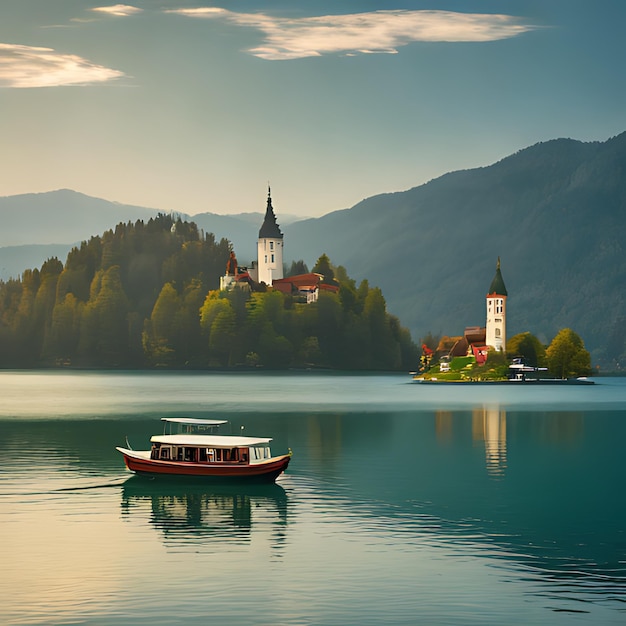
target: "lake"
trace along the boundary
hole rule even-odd
[[[584,624],[626,624],[626,379],[599,378],[590,386],[424,385],[413,383],[408,375],[364,375],[305,373],[167,373],[46,371],[0,372],[0,516],[2,540],[0,624],[231,624],[235,625]],[[237,487],[141,479],[128,473],[115,446],[147,447],[150,435],[162,432],[161,415],[229,419],[234,433],[272,437],[275,455],[293,449],[292,464],[273,486]]]

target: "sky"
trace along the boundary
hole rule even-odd
[[[451,171],[486,166],[537,142],[563,137],[601,142],[626,130],[626,2],[622,0],[462,0],[398,1],[238,0],[137,0],[124,4],[79,0],[1,0],[0,11],[0,197],[67,188],[111,201],[191,214],[263,212],[269,183],[276,213],[314,217],[351,206],[372,195],[409,189]]]

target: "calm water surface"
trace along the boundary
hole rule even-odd
[[[271,625],[462,624],[626,624],[626,379],[598,379],[596,385],[579,387],[451,386],[414,385],[408,376],[26,372],[0,372],[0,520],[2,532],[0,624],[222,624]],[[235,432],[272,437],[275,454],[292,448],[294,456],[288,471],[273,487],[237,488],[145,480],[127,473],[115,445],[146,446],[150,435],[161,431],[159,416],[227,417]]]

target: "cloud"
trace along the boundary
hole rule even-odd
[[[532,25],[524,24],[517,18],[508,15],[476,14],[431,10],[416,11],[402,10],[383,10],[366,13],[299,18],[279,18],[260,13],[256,14],[235,13],[222,8],[206,7],[205,8],[171,9],[165,12],[199,18],[224,19],[239,25],[258,29],[266,35],[264,45],[247,50],[252,54],[263,59],[274,60],[294,59],[336,53],[348,54],[363,53],[397,53],[397,48],[415,42],[484,42],[510,38],[534,29]]]
[[[21,88],[47,87],[73,85],[82,85],[109,81],[125,76],[122,72],[94,64],[76,55],[58,53],[54,49],[0,43],[0,87]]]
[[[128,5],[118,4],[116,5],[99,7],[91,9],[93,11],[104,13],[111,15],[120,17],[124,17],[132,15],[139,13],[143,11],[143,9]]]

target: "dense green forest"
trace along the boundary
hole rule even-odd
[[[319,367],[343,369],[408,370],[418,361],[417,348],[397,318],[387,313],[383,292],[363,281],[357,286],[342,267],[332,269],[325,255],[319,259],[339,288],[337,293],[322,292],[317,303],[307,305],[297,302],[293,297],[276,291],[236,289],[227,293],[218,291],[220,276],[224,273],[231,249],[230,241],[202,233],[195,224],[163,214],[149,220],[123,224],[72,249],[64,266],[56,257],[48,260],[38,269],[25,271],[19,280],[0,281],[0,367],[11,368],[64,365],[84,367],[119,367],[224,368],[259,365],[270,368]]]

